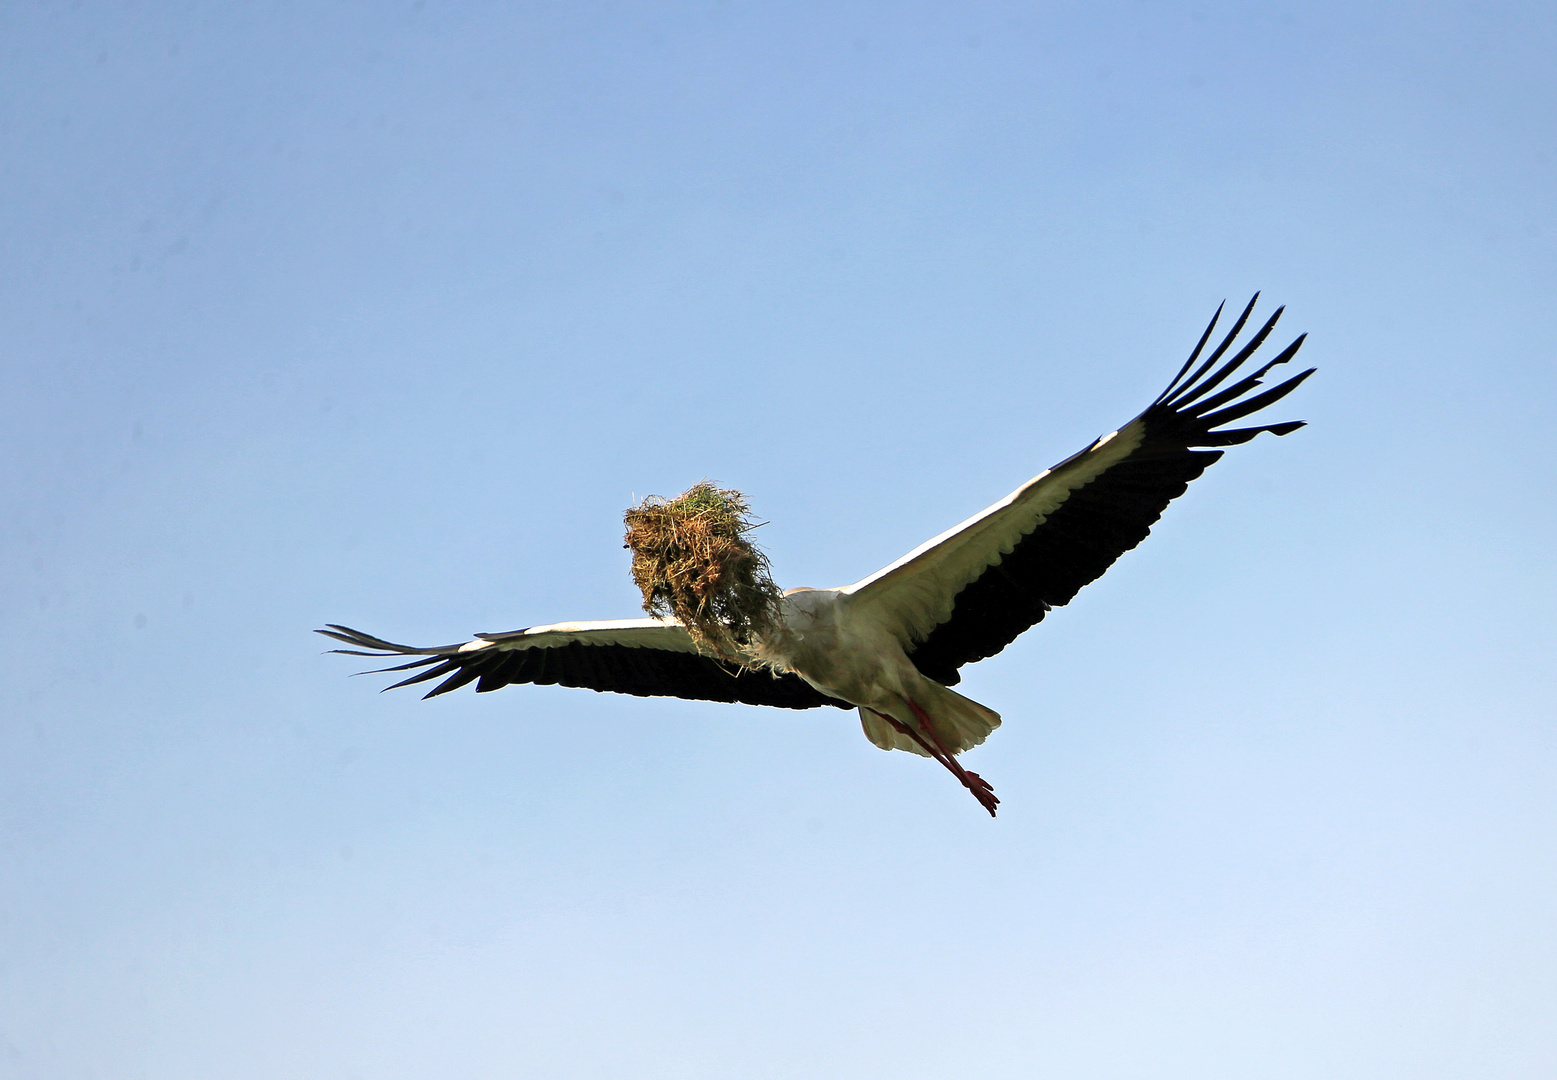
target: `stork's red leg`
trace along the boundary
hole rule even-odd
[[[924,729],[927,737],[941,753],[943,762],[991,815],[995,816],[999,799],[995,796],[991,785],[976,773],[964,769],[949,750],[942,744],[927,713],[913,699],[905,697],[907,703]]]
[[[927,714],[913,700],[904,698],[925,730],[923,735],[892,717],[872,709],[873,713],[885,720],[897,730],[913,739],[932,757],[949,770],[974,796],[979,803],[994,817],[999,800],[994,794],[991,786],[976,773],[964,769],[936,736]]]

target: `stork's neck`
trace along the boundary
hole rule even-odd
[[[843,596],[838,590],[799,587],[785,590],[781,598],[779,623],[751,649],[754,665],[786,672],[793,671],[791,661],[804,638],[813,637],[832,628],[836,621],[837,607]]]

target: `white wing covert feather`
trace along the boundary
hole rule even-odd
[[[841,590],[854,597],[853,607],[869,612],[869,617],[892,631],[909,651],[951,616],[957,593],[1010,553],[1078,488],[1090,482],[1139,447],[1145,427],[1139,420],[1103,437],[1082,452],[1039,474],[1003,499],[866,578]]]

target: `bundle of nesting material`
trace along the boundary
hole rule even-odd
[[[777,624],[780,593],[768,575],[769,562],[747,536],[759,523],[751,518],[748,504],[742,493],[702,481],[672,500],[650,496],[625,513],[627,545],[633,552],[632,575],[644,596],[643,610],[660,618],[674,618],[685,626],[700,650],[744,665],[752,662],[751,646]]]

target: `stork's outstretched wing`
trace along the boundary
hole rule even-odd
[[[642,696],[664,696],[801,709],[830,705],[848,709],[851,705],[822,694],[795,675],[744,670],[699,653],[685,629],[676,622],[644,619],[556,624],[499,634],[484,634],[467,643],[424,649],[395,644],[334,623],[319,633],[359,648],[332,651],[370,657],[403,656],[422,657],[381,671],[422,670],[387,689],[443,679],[426,697],[436,696],[478,680],[476,692],[487,692],[512,683],[554,684]]]
[[[1315,370],[1309,369],[1265,391],[1249,395],[1269,369],[1294,357],[1305,337],[1300,336],[1270,362],[1222,389],[1218,389],[1265,342],[1283,311],[1279,307],[1254,337],[1220,368],[1216,366],[1241,332],[1258,298],[1256,294],[1225,338],[1204,361],[1195,366],[1223,310],[1220,306],[1193,352],[1165,392],[1129,424],[1040,475],[998,503],[847,589],[855,607],[894,630],[922,674],[946,685],[959,682],[959,666],[996,654],[1053,607],[1068,603],[1081,588],[1103,574],[1118,557],[1145,538],[1167,504],[1223,453],[1216,449],[1249,441],[1263,431],[1284,435],[1304,425],[1297,421],[1214,431],[1284,397]]]

